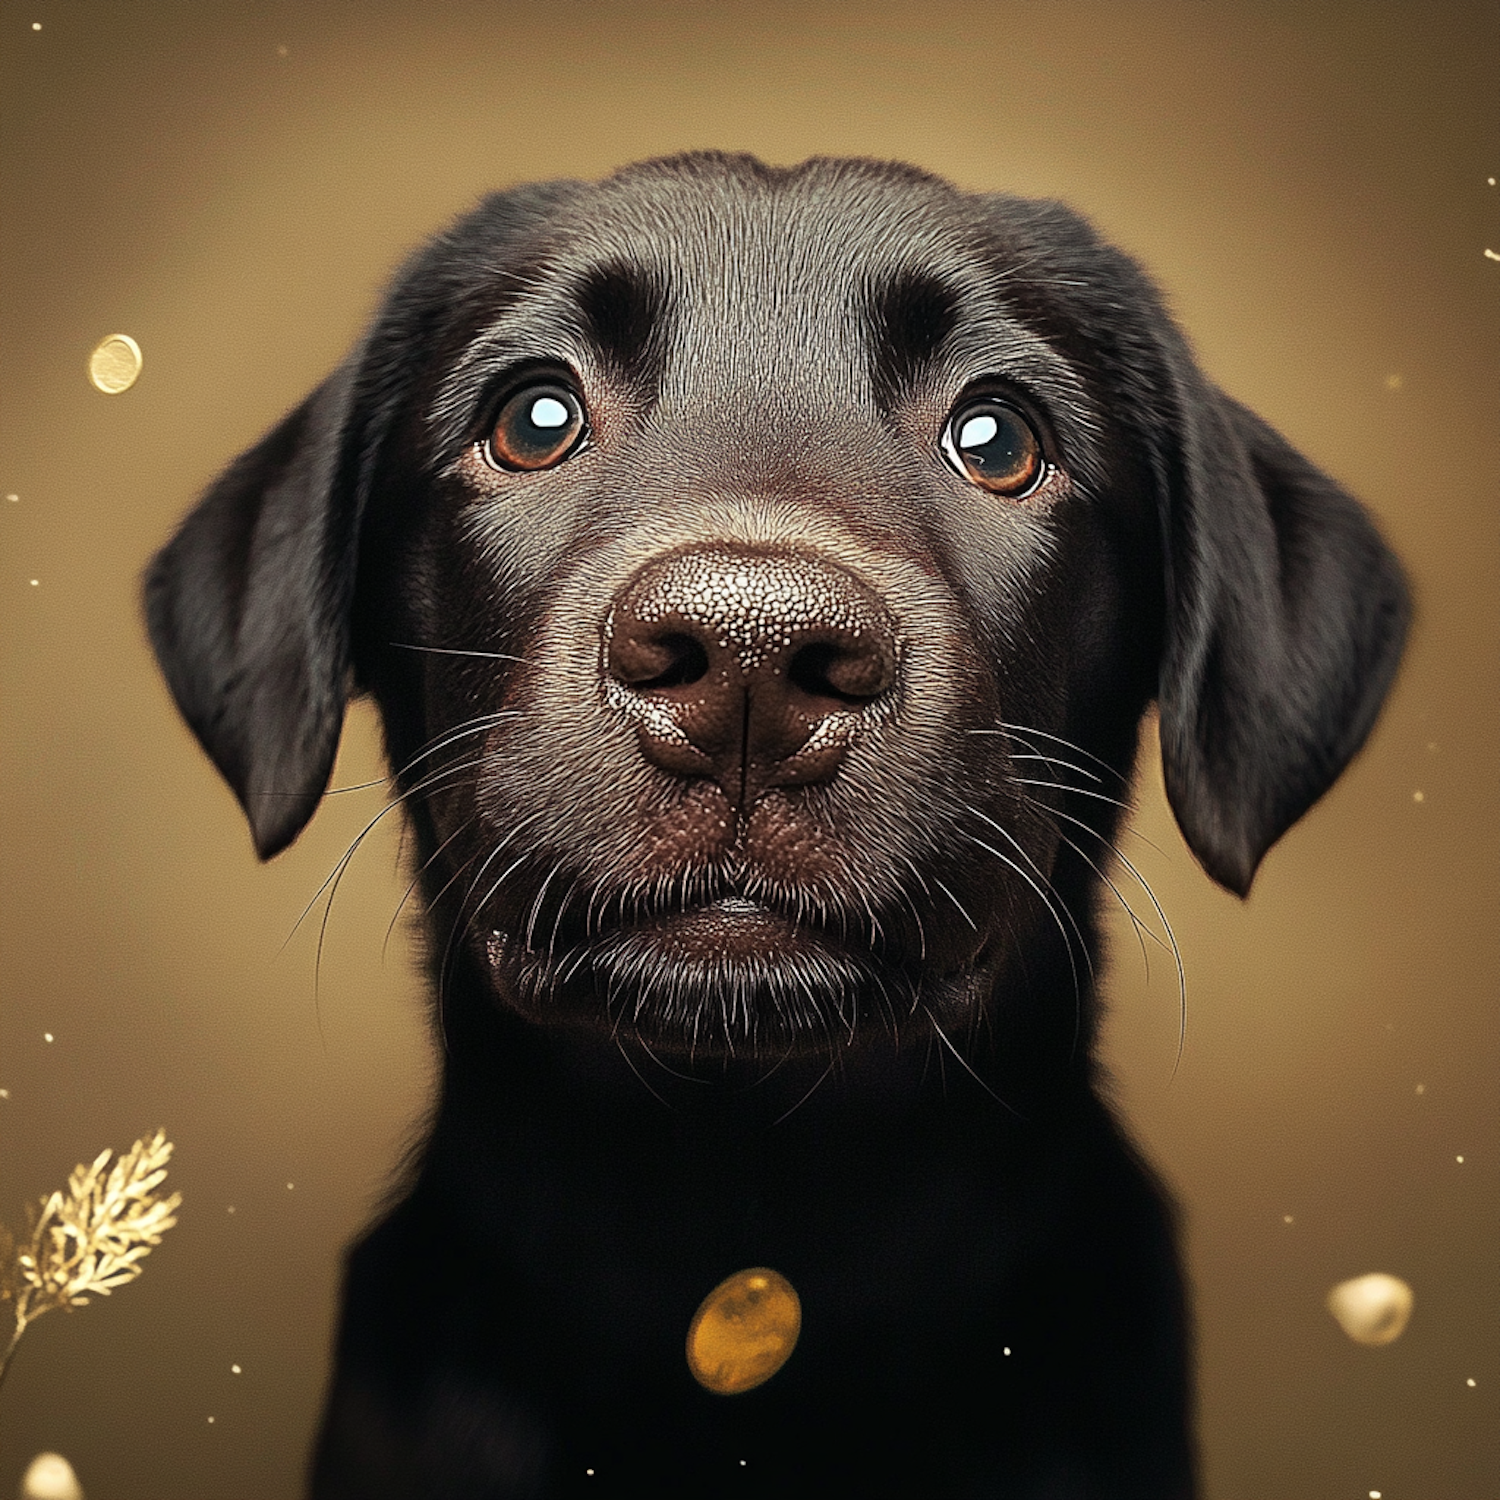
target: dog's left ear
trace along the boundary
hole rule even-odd
[[[259,856],[268,859],[292,841],[312,815],[327,784],[339,740],[350,675],[350,601],[354,581],[357,522],[349,424],[353,362],[327,380],[262,440],[230,465],[153,561],[144,584],[150,637],[179,709],[243,806]]]
[[[1214,388],[1194,368],[1179,366],[1180,439],[1166,483],[1167,626],[1159,683],[1160,730],[1167,793],[1184,836],[1209,875],[1244,896],[1266,851],[1322,795],[1366,740],[1399,662],[1409,616],[1408,591],[1399,565],[1362,507],[1255,415]]]

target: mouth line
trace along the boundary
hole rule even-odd
[[[663,962],[698,961],[732,964],[739,960],[774,965],[779,955],[850,952],[870,956],[878,946],[867,935],[849,930],[815,909],[790,910],[780,904],[740,894],[723,894],[699,900],[615,911],[612,920],[588,919],[582,913],[562,914],[547,944],[515,943],[531,959],[565,968],[580,955],[600,955],[627,945],[657,948]],[[514,944],[515,934],[491,933],[491,951]]]
[[[812,938],[873,948],[881,946],[876,935],[882,926],[867,906],[862,910],[825,889],[789,887],[741,872],[713,867],[685,872],[670,882],[602,884],[570,878],[560,865],[538,883],[536,892],[518,891],[506,905],[508,919],[497,909],[481,930],[504,931],[507,942],[531,950],[561,952],[606,940],[614,934],[657,931],[717,923],[728,935],[744,926],[775,926]],[[529,918],[519,921],[519,913],[529,910]]]

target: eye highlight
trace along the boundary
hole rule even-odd
[[[943,452],[959,475],[989,492],[1012,498],[1024,498],[1038,487],[1047,473],[1041,442],[1031,424],[1017,410],[994,397],[982,397],[961,404],[948,419],[941,441]]]
[[[483,457],[494,468],[515,471],[536,471],[556,466],[577,451],[587,435],[587,421],[582,402],[574,391],[556,380],[526,386],[510,396],[498,412],[492,429],[482,444]]]

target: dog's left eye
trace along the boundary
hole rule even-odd
[[[1041,442],[1029,422],[1012,407],[996,399],[985,397],[963,403],[949,418],[942,437],[942,449],[957,473],[989,492],[1020,499],[1035,490],[1045,477],[1046,467]]]
[[[509,397],[499,411],[492,429],[482,446],[485,458],[493,467],[508,470],[535,471],[555,466],[575,452],[588,432],[582,403],[571,389],[555,381],[528,386]]]

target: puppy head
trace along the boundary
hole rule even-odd
[[[824,159],[786,170],[704,154],[635,166],[600,184],[558,183],[493,197],[408,264],[367,336],[339,371],[216,484],[153,565],[146,586],[151,636],[183,713],[242,802],[263,857],[294,839],[325,788],[350,683],[376,694],[440,924],[503,1002],[540,1021],[628,1027],[669,1048],[782,1050],[905,1023],[974,1022],[994,995],[1078,988],[1093,943],[1090,907],[1145,706],[1158,698],[1168,791],[1187,840],[1211,876],[1243,894],[1268,846],[1323,793],[1366,736],[1399,656],[1407,608],[1400,573],[1359,506],[1200,373],[1142,273],[1059,205],[965,195],[908,167]]]

